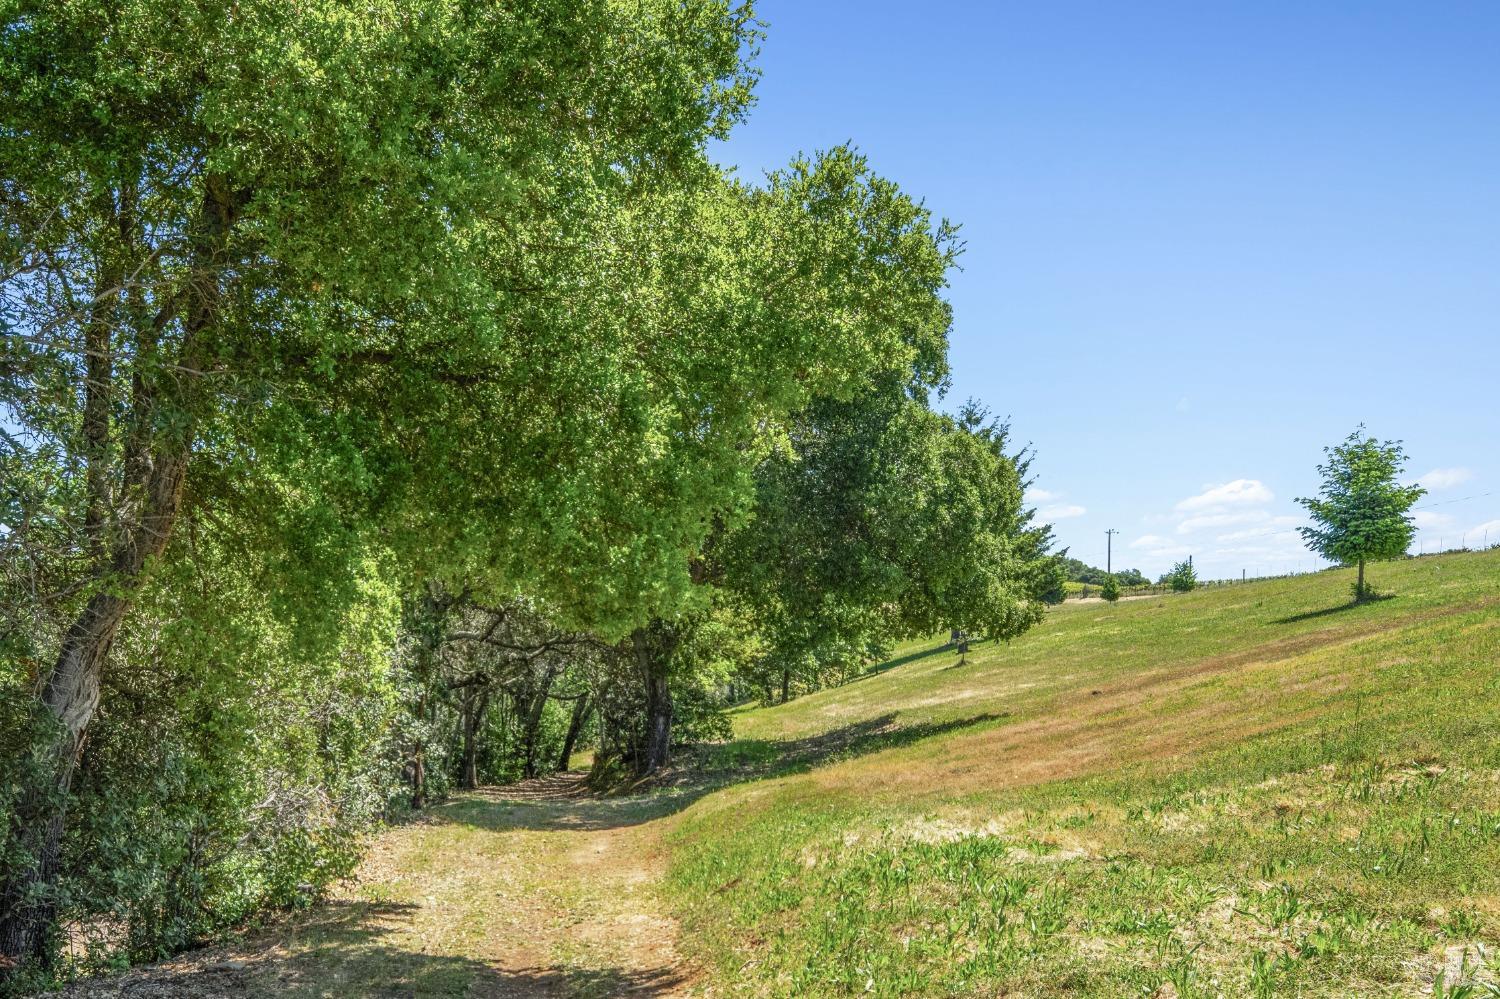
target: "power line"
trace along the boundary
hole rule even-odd
[[[1497,494],[1494,491],[1481,494],[1433,503],[1426,504],[1411,508],[1415,510],[1429,509],[1435,507],[1453,504],[1475,499],[1489,497]]]

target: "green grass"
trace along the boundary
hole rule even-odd
[[[1378,567],[1374,580],[1392,598],[1349,607],[1350,572],[1333,572],[1129,603],[1065,605],[1020,641],[972,648],[965,666],[936,640],[902,649],[893,667],[780,707],[741,712],[720,762],[782,774],[724,789],[697,802],[674,821],[669,887],[681,911],[685,947],[723,991],[755,995],[1381,996],[1490,994],[1492,952],[1500,933],[1500,551],[1412,560]]]

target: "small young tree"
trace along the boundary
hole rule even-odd
[[[1189,559],[1175,564],[1166,581],[1175,592],[1186,592],[1195,589],[1197,585],[1196,573],[1192,561]]]
[[[1107,576],[1101,590],[1101,596],[1107,601],[1112,603],[1117,601],[1120,597],[1121,593],[1119,584],[1115,576],[1111,574]]]
[[[1317,468],[1324,482],[1318,497],[1297,499],[1309,512],[1316,525],[1298,529],[1310,548],[1324,557],[1345,566],[1358,565],[1358,575],[1354,590],[1356,601],[1367,599],[1372,592],[1365,582],[1366,561],[1396,559],[1407,552],[1415,531],[1409,510],[1426,491],[1419,486],[1400,484],[1396,479],[1404,470],[1406,456],[1399,441],[1379,441],[1366,435],[1362,424],[1339,445],[1325,450],[1328,460]]]

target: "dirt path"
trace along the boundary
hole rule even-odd
[[[432,810],[423,820],[390,830],[377,840],[355,880],[325,905],[231,947],[195,952],[168,963],[73,987],[67,996],[174,997],[277,995],[300,996],[434,996],[533,997],[672,996],[684,994],[690,979],[675,950],[676,930],[655,893],[662,862],[653,822],[682,804],[668,795],[605,799],[582,795],[579,774],[564,775],[465,795]]]

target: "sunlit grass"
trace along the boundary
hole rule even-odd
[[[718,792],[688,809],[674,831],[673,888],[682,906],[688,944],[724,986],[753,994],[992,995],[1425,995],[1466,986],[1483,996],[1500,918],[1500,552],[1421,559],[1380,567],[1377,583],[1394,598],[1347,609],[1348,573],[1336,572],[1131,603],[1064,606],[1016,643],[972,649],[965,667],[936,641],[901,650],[909,661],[846,686],[735,718],[745,754],[762,758],[779,744],[844,746],[835,762]],[[880,718],[888,741],[831,738]],[[904,741],[894,736],[910,725],[936,734]]]

